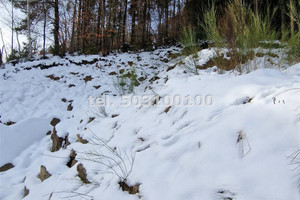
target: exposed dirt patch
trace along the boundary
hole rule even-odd
[[[216,64],[213,60],[209,60],[209,61],[205,63],[205,64],[201,66],[197,66],[197,69],[203,69],[203,70],[216,66]]]
[[[32,66],[32,68],[38,68],[38,66],[41,70],[48,69],[54,67],[63,66],[63,64],[61,63],[55,63],[54,61],[54,63],[47,65],[43,64],[35,65],[37,66]]]
[[[168,55],[168,58],[173,59],[175,59],[181,56],[181,54],[179,53],[168,53],[167,57]]]
[[[137,184],[133,186],[129,186],[126,182],[127,181],[121,181],[118,183],[122,190],[128,192],[130,194],[135,194],[139,193],[139,188],[140,184]]]
[[[70,63],[80,66],[90,64],[94,64],[100,60],[96,58],[90,61],[84,60],[80,61],[82,62],[77,62],[70,60],[69,61]]]
[[[154,83],[153,82],[160,79],[160,77],[156,76],[152,77],[149,81],[150,83]]]
[[[14,124],[16,124],[16,122],[11,121],[7,121],[9,122],[3,123],[7,126],[10,126]]]
[[[173,70],[176,66],[176,64],[173,66],[169,66],[166,71],[168,72],[169,71]]]
[[[50,80],[56,81],[60,80],[60,77],[53,76],[55,75],[53,74],[47,76],[45,77],[52,79]]]
[[[161,60],[162,62],[167,63],[169,62],[169,59],[165,58]]]
[[[100,85],[96,85],[98,86],[92,86],[96,89],[98,89],[102,86]]]
[[[110,72],[109,75],[114,76],[118,74],[114,71],[112,72]]]
[[[133,66],[134,62],[130,61],[128,61],[128,65],[131,66]]]
[[[87,76],[83,79],[85,82],[86,83],[92,80],[93,78],[91,76]]]
[[[70,72],[71,75],[75,75],[74,76],[79,74],[79,72]]]

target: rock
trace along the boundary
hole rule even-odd
[[[171,108],[171,106],[167,107],[164,111],[166,113],[168,113]]]
[[[78,177],[80,178],[83,183],[87,184],[91,183],[90,182],[87,178],[86,170],[81,163],[78,165],[77,166]]]
[[[72,111],[73,109],[72,103],[70,103],[67,108],[67,111]]]
[[[60,121],[61,120],[57,118],[53,118],[50,123],[52,126],[56,126]]]
[[[15,167],[14,166],[12,163],[8,163],[0,167],[0,172],[8,171],[9,170]]]
[[[132,61],[128,61],[128,65],[131,66],[133,66],[134,63]]]
[[[25,198],[29,193],[29,188],[28,190],[26,186],[24,186],[24,191],[23,198]]]
[[[40,174],[39,172],[38,178],[40,178],[42,182],[52,176],[51,175],[47,170],[46,167],[45,168],[42,164],[40,168]]]
[[[84,139],[78,134],[77,135],[77,142],[79,142],[83,144],[87,144],[88,142],[88,141]]]
[[[3,124],[7,125],[5,126],[10,126],[16,123],[17,122],[9,121]]]
[[[114,71],[113,71],[108,74],[112,76],[114,76],[118,74]]]
[[[96,89],[98,89],[102,86],[100,85],[96,85],[98,86],[92,86]]]
[[[77,154],[76,153],[72,148],[70,155],[70,160],[68,161],[67,166],[70,168],[74,166],[78,161],[75,159]]]
[[[56,77],[52,74],[45,77],[52,79],[50,80],[56,81],[60,80],[60,77]]]
[[[91,76],[87,76],[83,79],[85,82],[86,83],[92,80],[93,78]]]
[[[155,81],[161,79],[157,76],[153,76],[155,77],[152,77],[149,81],[151,84]]]
[[[95,117],[89,117],[89,119],[87,123],[87,124],[90,123],[94,120],[95,120]]]
[[[51,135],[52,144],[51,151],[52,152],[58,151],[62,146],[63,139],[62,137],[58,137],[55,127],[54,126],[53,131]]]
[[[126,191],[130,194],[135,194],[139,193],[139,188],[140,184],[137,184],[133,186],[129,186],[126,182],[127,181],[120,181],[119,184],[122,190],[125,191]]]
[[[165,58],[161,60],[162,62],[167,63],[170,61],[166,58]]]
[[[168,67],[166,71],[169,72],[167,71],[173,70],[176,66],[178,64],[174,64],[176,65],[170,66]]]
[[[67,134],[64,139],[65,144],[64,142],[64,148],[65,148],[71,144],[72,143],[70,143],[68,138],[69,134]]]

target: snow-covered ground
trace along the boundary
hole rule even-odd
[[[124,53],[106,57],[92,56],[70,56],[63,59],[55,57],[45,60],[17,64],[15,67],[8,65],[0,71],[0,167],[10,162],[16,167],[4,172],[0,172],[0,199],[40,199],[95,199],[116,200],[120,199],[171,200],[193,199],[214,200],[221,199],[252,200],[256,199],[271,200],[300,200],[298,184],[300,172],[295,169],[297,165],[291,165],[293,153],[300,149],[300,63],[283,70],[264,68],[240,75],[229,72],[220,74],[213,68],[201,71],[196,75],[186,72],[186,68],[175,64],[180,58],[167,62],[168,55],[178,53],[180,49],[171,48],[147,52],[132,54]],[[117,76],[131,72],[134,68],[141,85],[134,87],[134,93],[121,96]],[[57,151],[51,152],[53,132],[64,139],[68,138],[70,145],[63,141],[63,147]],[[120,188],[119,181],[124,179],[128,186],[139,186],[139,194],[130,194]],[[79,178],[77,169],[81,163],[86,170],[88,185]],[[38,176],[42,164],[52,176],[42,182]],[[72,168],[68,167],[72,149],[77,154],[75,158],[78,162]],[[200,54],[200,62],[206,62],[211,54],[210,50],[204,50]],[[50,123],[53,118],[61,119],[54,129]],[[98,105],[101,96],[106,106]],[[86,139],[86,144],[79,142]],[[52,135],[46,135],[50,130]]]

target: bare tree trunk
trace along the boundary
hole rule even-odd
[[[54,55],[59,55],[59,4],[58,0],[55,0],[54,7],[55,12],[54,25],[54,51]]]
[[[12,0],[11,3],[12,8],[11,13],[11,18],[12,16],[11,21],[11,33],[12,31],[11,40],[11,54],[14,54],[14,7],[13,3],[14,1]]]
[[[1,48],[0,50],[0,67],[3,65],[2,54]]]
[[[143,15],[142,26],[142,35],[141,48],[144,48],[146,45],[145,37],[146,33],[146,28],[147,14],[148,4],[148,0],[144,1]]]
[[[0,48],[2,48],[2,52],[4,52],[6,56],[8,55],[7,52],[5,45],[4,39],[3,36],[2,30],[0,27],[0,33],[3,46]]]
[[[28,36],[28,58],[30,58],[32,53],[32,47],[31,34],[31,30],[30,23],[31,25],[30,18],[30,0],[27,0],[27,28],[28,34],[27,32]]]
[[[172,17],[173,17],[172,21],[173,21],[172,25],[173,39],[177,38],[176,37],[177,32],[176,34],[176,32],[177,22],[175,18],[176,18],[176,0],[173,0],[173,13]]]
[[[290,0],[290,20],[291,34],[294,35],[294,22],[295,18],[293,10],[293,5],[294,7],[293,2],[294,1]]]
[[[16,36],[18,47],[18,52],[21,52],[21,45],[20,44],[18,31],[16,31]]]
[[[72,31],[71,35],[70,48],[70,52],[73,53],[74,53],[75,49],[75,45],[74,42],[75,44],[74,38],[75,40],[75,28],[77,9],[77,0],[75,0],[73,15],[72,22]]]
[[[162,31],[162,10],[159,6],[158,8],[158,44],[161,45],[163,40],[162,39],[162,34],[163,36]]]
[[[135,32],[136,24],[136,7],[137,9],[136,1],[132,0],[131,1],[132,16],[131,29],[131,39],[130,43],[131,45],[135,44],[136,30]]]
[[[45,3],[46,5],[46,0],[43,0],[43,6],[44,18],[43,33],[43,56],[44,60],[46,58],[45,53],[46,55],[46,48],[45,50],[46,46],[45,48],[46,38],[46,27],[47,17],[47,13]]]
[[[102,13],[102,55],[106,56],[108,53],[106,47],[106,40],[105,36],[106,34],[104,33],[105,25],[106,7],[106,0],[103,0],[102,3],[102,10],[103,8]]]
[[[101,4],[102,6],[101,1],[102,0],[99,0],[98,10],[97,19],[97,38],[96,36],[97,41],[96,42],[96,46],[99,47],[100,45],[101,39],[100,35],[101,37],[100,33],[101,35],[101,24],[102,20],[101,22],[102,14],[101,12],[102,10]]]
[[[254,7],[256,16],[258,16],[258,0],[254,0]]]
[[[169,23],[169,15],[168,17],[169,13],[169,0],[165,0],[165,36],[164,41],[165,39],[164,43],[166,43],[168,39],[168,35]]]
[[[281,37],[285,36],[284,35],[285,29],[285,0],[280,0],[280,4],[281,20]]]
[[[125,1],[124,4],[124,11],[123,20],[122,35],[122,47],[124,51],[125,45],[125,38],[126,34],[125,33],[126,29],[126,25],[127,13],[128,0],[123,0]]]

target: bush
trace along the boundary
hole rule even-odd
[[[271,25],[271,18],[275,15],[276,9],[271,12],[269,8],[265,17],[255,14],[243,0],[231,0],[227,5],[223,12],[222,16],[217,16],[214,4],[204,15],[205,21],[202,26],[208,38],[217,49],[217,54],[217,58],[221,56],[218,52],[221,52],[221,48],[225,48],[224,53],[225,51],[230,58],[230,66],[226,67],[220,67],[222,68],[231,70],[233,68],[241,72],[243,64],[255,58],[254,49],[261,46],[261,41],[271,41],[277,39],[277,34]]]
[[[132,67],[130,71],[126,73],[119,75],[116,77],[116,81],[114,82],[114,86],[117,91],[121,95],[130,94],[134,92],[134,88],[140,84],[137,79],[137,75],[134,67]]]
[[[288,3],[289,13],[291,23],[290,27],[290,31],[286,30],[283,36],[283,39],[286,43],[287,56],[287,60],[290,64],[298,62],[300,62],[300,16],[300,12],[296,10],[300,9],[300,0],[296,2],[294,0],[290,0]],[[298,27],[298,32],[296,29],[295,31],[294,23],[296,23]]]
[[[197,64],[198,54],[197,54],[201,49],[200,45],[198,45],[196,33],[193,29],[189,27],[189,28],[184,27],[183,30],[180,41],[183,46],[182,54],[186,56],[189,56],[188,63],[186,63],[183,65],[187,70],[188,71],[196,75],[198,75],[198,68]]]

